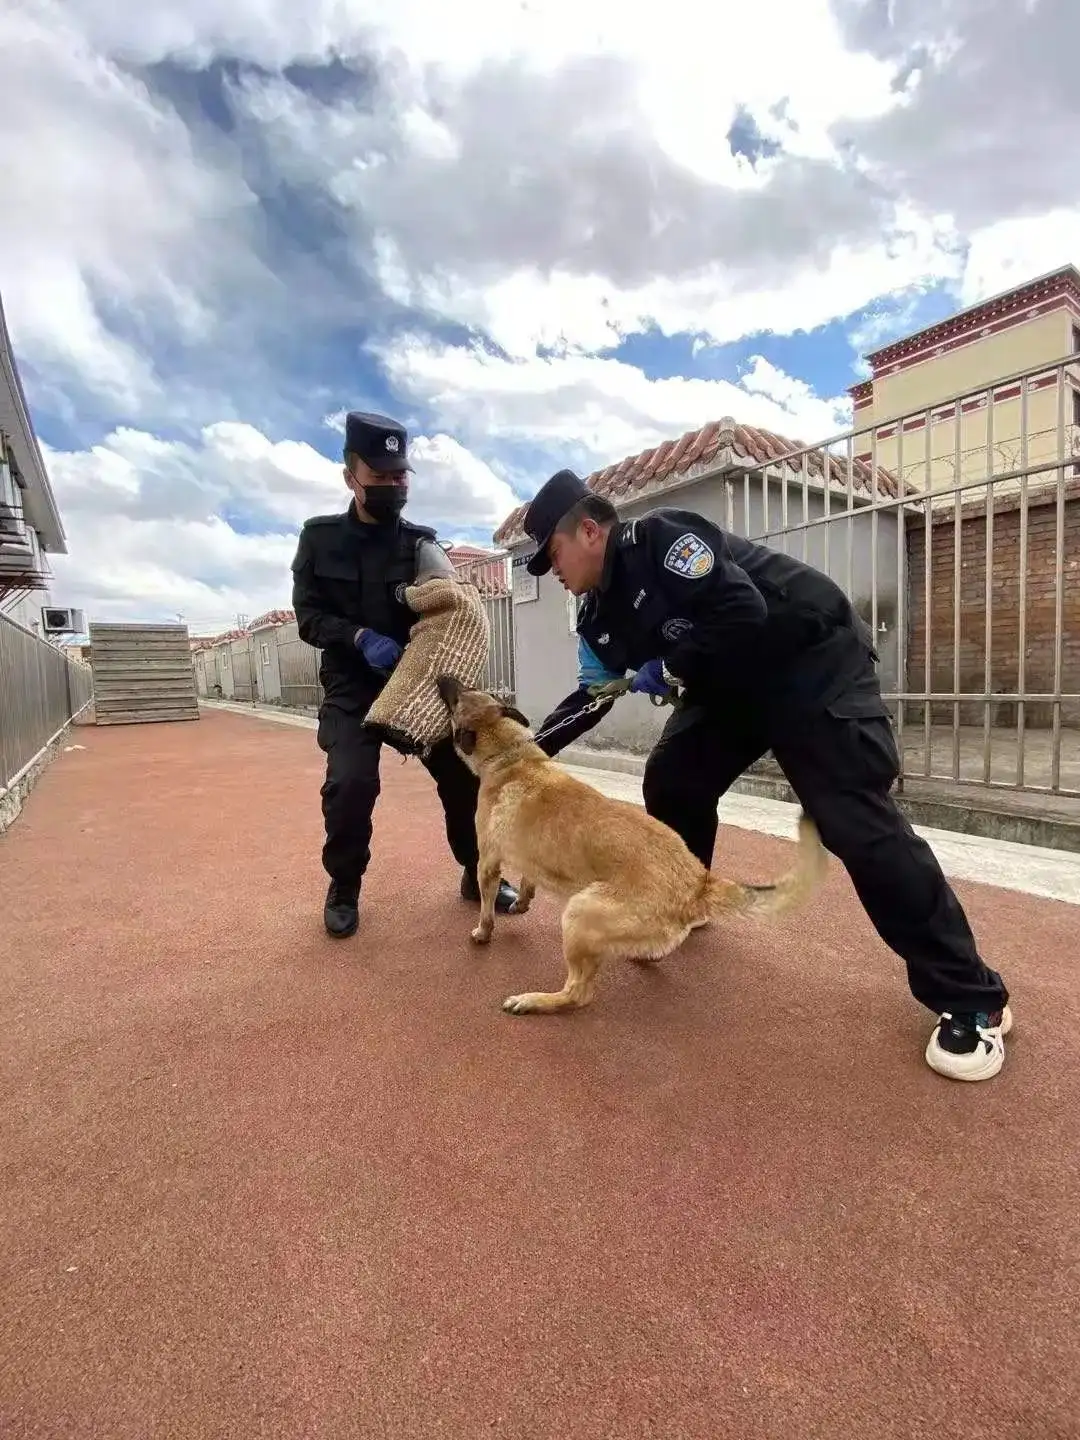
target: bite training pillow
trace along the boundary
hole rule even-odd
[[[489,651],[490,629],[487,614],[477,587],[458,578],[436,577],[405,587],[405,603],[418,616],[399,660],[382,691],[367,712],[364,723],[402,753],[421,755],[452,733],[448,713],[434,683],[439,674],[450,674],[468,689],[480,685]]]

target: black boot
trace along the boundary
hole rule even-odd
[[[329,885],[324,908],[324,922],[327,933],[336,938],[345,938],[354,934],[358,926],[358,918],[359,884],[350,884],[335,880]]]
[[[501,879],[494,906],[495,913],[507,914],[517,899],[517,891],[504,880]],[[460,890],[462,898],[475,904],[479,904],[481,899],[479,883],[476,874],[464,869],[462,876]]]

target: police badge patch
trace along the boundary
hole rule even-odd
[[[690,620],[680,617],[673,617],[664,622],[661,628],[661,635],[670,642],[674,644],[685,634],[693,630],[693,624]]]
[[[685,578],[697,579],[702,578],[710,572],[714,563],[714,553],[708,544],[692,533],[686,532],[669,549],[663,563],[664,568]]]

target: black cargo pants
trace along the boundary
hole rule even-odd
[[[361,726],[366,709],[355,713],[328,702],[321,707],[316,741],[327,756],[326,776],[320,791],[326,837],[321,860],[329,876],[346,884],[359,884],[369,863],[374,808],[381,789],[379,768],[382,742]],[[444,812],[447,841],[456,860],[468,873],[475,875],[479,857],[475,821],[479,783],[447,741],[435,747],[423,763],[434,780]]]
[[[672,715],[646,765],[642,788],[647,811],[677,831],[704,865],[711,867],[717,827],[717,801],[743,772],[770,749],[804,809],[817,825],[824,846],[844,864],[866,913],[882,939],[905,961],[911,994],[934,1013],[994,1012],[1009,999],[1001,977],[982,962],[969,923],[930,846],[916,834],[889,792],[900,766],[890,717],[874,712],[866,678],[822,712],[802,716],[777,735],[751,719],[725,717],[723,711],[689,707]]]

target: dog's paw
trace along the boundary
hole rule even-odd
[[[526,993],[508,997],[504,1000],[502,1008],[505,1012],[518,1015],[539,1012],[545,1008],[543,1002],[545,997],[535,993]]]
[[[523,900],[520,897],[509,906],[507,913],[511,915],[524,915],[528,913],[531,901]]]
[[[492,935],[493,927],[479,924],[471,932],[470,937],[474,944],[483,945],[489,943]]]

